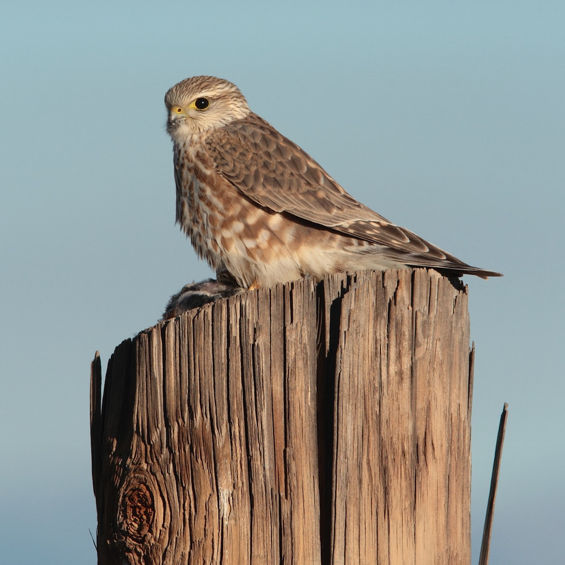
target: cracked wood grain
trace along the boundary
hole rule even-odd
[[[284,563],[298,565],[470,563],[470,422],[472,363],[470,352],[466,289],[432,271],[420,269],[330,276],[319,283],[306,279],[268,289],[254,290],[212,303],[152,327],[117,347],[108,364],[102,398],[100,358],[92,363],[91,406],[92,473],[98,513],[97,550],[99,564],[186,564],[251,565]]]

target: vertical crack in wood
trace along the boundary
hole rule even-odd
[[[416,374],[416,351],[419,327],[418,326],[418,308],[416,303],[418,292],[420,291],[419,284],[418,271],[414,270],[410,276],[410,298],[411,320],[411,331],[409,347],[410,351],[410,371],[411,391],[410,406],[412,422],[412,446],[414,459],[412,483],[413,483],[412,502],[412,512],[415,517],[418,510],[417,506],[418,494],[418,474],[417,470],[423,463],[425,466],[427,434],[427,427],[424,433],[423,444],[423,462],[420,456],[420,446],[418,445],[417,412],[418,380]],[[418,542],[417,537],[417,527],[413,528],[413,561],[416,562]],[[431,290],[428,285],[428,304],[430,303],[431,297]]]
[[[245,332],[245,312],[243,306],[243,302],[239,301],[239,317],[237,321],[239,333],[240,365],[239,370],[240,373],[243,405],[243,423],[245,443],[245,458],[247,469],[248,488],[249,498],[249,530],[248,551],[249,556],[253,556],[253,533],[254,511],[253,478],[253,472],[251,459],[252,453],[249,425],[249,420],[251,416],[249,413],[249,391],[247,390],[245,374],[246,374],[246,368],[245,363],[246,353],[245,346],[249,344]]]
[[[318,486],[320,510],[320,532],[321,564],[330,564],[332,531],[333,457],[333,444],[335,389],[335,367],[337,343],[339,338],[339,321],[341,314],[341,295],[333,297],[324,280],[316,285],[316,298],[318,327],[317,332],[317,433],[318,455]]]
[[[467,386],[468,394],[468,416],[470,420],[472,416],[472,405],[473,393],[472,395],[474,380],[475,354],[475,344],[473,341],[471,347],[469,351],[469,368]]]
[[[421,270],[332,276],[316,285],[309,279],[240,295],[195,310],[123,342],[110,358],[102,401],[100,360],[95,358],[91,371],[91,408],[92,473],[98,513],[97,549],[100,563],[224,565],[261,565],[272,562],[293,565],[357,565],[361,563],[468,563],[469,425],[475,347],[468,351],[467,295],[436,273]]]

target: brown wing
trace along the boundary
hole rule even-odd
[[[282,135],[256,114],[251,113],[247,118],[233,122],[209,135],[206,141],[207,148],[219,173],[249,198],[261,206],[277,212],[286,213],[317,225],[384,247],[382,252],[392,257],[402,257],[401,261],[407,264],[440,267],[465,271],[476,268],[469,266],[406,229],[393,224],[349,195],[323,168],[298,146]],[[485,271],[486,276],[495,274]]]

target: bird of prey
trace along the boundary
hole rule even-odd
[[[397,226],[353,198],[315,161],[302,149],[252,111],[237,86],[226,80],[210,76],[196,76],[179,82],[166,93],[165,102],[168,114],[167,129],[174,143],[174,170],[176,185],[176,219],[190,239],[200,257],[204,257],[216,272],[230,275],[242,288],[268,287],[308,275],[319,278],[331,273],[372,269],[427,267],[452,275],[472,274],[484,278],[500,274],[470,266],[403,227]]]

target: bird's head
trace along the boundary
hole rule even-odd
[[[165,104],[168,112],[167,129],[174,142],[181,143],[194,134],[201,133],[223,126],[235,120],[246,117],[250,112],[247,102],[236,85],[226,80],[210,76],[197,76],[183,80],[168,90],[165,96]]]

